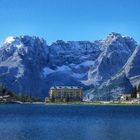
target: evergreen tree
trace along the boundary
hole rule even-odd
[[[139,83],[138,90],[136,91],[140,92],[140,85]]]
[[[69,97],[67,96],[66,95],[65,102],[69,102]]]
[[[52,97],[50,99],[51,102],[55,102],[55,98],[53,94],[52,93]]]
[[[3,85],[0,85],[0,96],[9,95],[10,95],[10,97],[14,98],[18,101],[25,102],[35,102],[40,100],[36,98],[31,96],[32,95],[27,96],[29,95],[20,94],[22,93],[17,94],[13,92],[8,89]]]
[[[6,90],[5,86],[1,85],[0,86],[0,95],[3,96],[6,94]]]
[[[137,96],[137,87],[135,87],[137,86],[133,87],[131,94],[131,98],[136,98]]]

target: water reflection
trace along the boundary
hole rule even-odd
[[[133,140],[139,140],[140,136],[139,129],[140,131],[140,107],[127,107],[123,106],[118,107],[112,106],[55,106],[33,105],[0,105],[0,140],[10,140],[8,139],[17,140]]]

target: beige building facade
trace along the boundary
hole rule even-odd
[[[64,102],[71,101],[82,101],[83,99],[83,92],[81,87],[71,86],[54,86],[56,87],[51,87],[50,91],[49,92],[50,100],[57,101],[66,101]]]

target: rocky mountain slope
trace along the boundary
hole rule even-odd
[[[0,49],[0,83],[5,85],[14,91],[20,94],[21,93],[43,98],[48,95],[48,91],[50,87],[55,85],[59,86],[63,85],[72,86],[82,86],[85,92],[85,96],[91,98],[100,98],[105,99],[116,98],[120,94],[126,92],[128,93],[132,88],[132,85],[139,84],[140,74],[139,62],[140,60],[140,48],[135,40],[130,37],[124,37],[117,33],[110,33],[106,39],[93,42],[85,41],[71,41],[65,42],[61,40],[57,41],[51,45],[47,45],[46,40],[36,37],[25,36],[13,37],[14,36],[9,37],[4,41],[3,45]]]

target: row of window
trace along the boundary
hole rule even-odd
[[[80,94],[82,92],[58,92],[55,94]]]
[[[67,97],[75,97],[73,98],[77,97],[81,97],[83,95],[79,94],[52,94],[56,97],[62,98]]]

